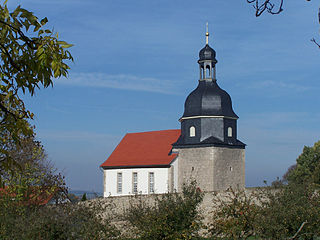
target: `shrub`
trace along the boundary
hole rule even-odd
[[[250,237],[256,237],[259,239],[294,239],[298,237],[301,239],[313,239],[320,236],[320,227],[319,223],[320,215],[320,198],[318,190],[314,188],[313,184],[293,184],[282,185],[278,188],[270,187],[261,188],[250,194],[243,191],[236,191],[230,190],[229,194],[217,196],[215,202],[218,206],[213,215],[212,221],[209,226],[209,230],[213,239],[247,239]]]
[[[195,188],[197,183],[193,182],[189,185],[184,185],[183,190],[181,194],[175,193],[169,193],[157,196],[155,196],[155,201],[153,205],[141,199],[136,203],[131,202],[130,206],[125,215],[125,218],[134,229],[136,236],[140,239],[152,239],[156,240],[175,239],[192,239],[198,237],[198,232],[201,226],[201,220],[198,209],[199,204],[202,202],[203,196],[199,189]]]
[[[209,231],[214,239],[246,239],[252,236],[256,236],[256,221],[260,212],[260,207],[256,203],[261,196],[256,192],[251,193],[249,194],[244,191],[246,190],[233,190],[231,187],[227,192],[222,195],[216,195],[213,203],[215,207],[216,205],[216,210],[213,212],[212,221],[209,225]]]
[[[267,192],[267,199],[263,203],[262,201],[261,216],[258,220],[257,224],[259,227],[258,232],[260,237],[281,239],[290,238],[296,235],[301,239],[313,239],[317,236],[320,236],[320,227],[319,223],[320,215],[320,199],[318,191],[315,189],[313,184],[296,184],[292,183],[275,190],[269,189]]]
[[[0,215],[0,235],[2,240],[11,239],[31,239],[62,240],[66,239],[70,240],[77,239],[114,239],[118,237],[119,233],[115,227],[111,223],[111,219],[103,214],[108,211],[110,206],[104,206],[98,203],[87,202],[84,204],[64,204],[43,206],[41,207],[20,206],[20,208],[24,208],[23,214],[18,214],[19,212],[15,208],[5,209],[1,208]]]

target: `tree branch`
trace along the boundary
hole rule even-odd
[[[6,54],[9,60],[9,61],[14,68],[20,72],[22,72],[22,71],[16,64],[11,57],[10,54],[6,48],[1,42],[0,45],[2,50],[1,51],[5,54]]]
[[[299,233],[303,228],[304,226],[307,222],[306,220],[305,222],[303,222],[298,230],[295,234],[295,235],[289,238],[289,240],[292,240],[296,238]]]
[[[318,47],[319,49],[320,47],[320,45],[314,38],[310,40],[311,42],[315,43]]]
[[[29,37],[25,36],[25,35],[20,29],[15,27],[10,24],[9,24],[4,21],[0,20],[0,24],[1,23],[9,27],[18,33],[23,41],[33,50],[36,50],[37,48],[37,47],[32,45],[32,44],[36,45],[36,42],[30,39]]]
[[[279,0],[280,2],[279,7],[277,8],[275,8],[275,4],[271,3],[270,0],[265,0],[261,4],[259,0],[247,0],[247,3],[252,4],[253,7],[256,11],[255,16],[258,17],[264,12],[266,11],[269,13],[274,15],[277,14],[281,13],[283,10],[283,6],[284,0]]]

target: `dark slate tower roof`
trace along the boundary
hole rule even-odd
[[[185,102],[185,110],[182,118],[186,117],[197,116],[224,116],[234,118],[239,118],[234,112],[232,108],[232,102],[230,97],[228,93],[220,88],[215,81],[199,81],[198,87],[190,93]]]
[[[231,98],[229,94],[218,86],[216,78],[216,66],[217,62],[215,50],[210,47],[208,41],[209,34],[207,29],[206,36],[206,45],[200,50],[198,63],[199,65],[200,75],[197,88],[189,94],[185,102],[183,115],[180,119],[181,125],[181,134],[178,140],[173,145],[174,147],[181,148],[189,148],[207,146],[214,146],[234,148],[245,148],[245,144],[237,139],[237,121],[238,117],[233,110]]]
[[[199,61],[206,60],[211,60],[215,63],[217,63],[216,57],[216,53],[214,49],[213,49],[207,44],[206,43],[205,47],[200,50],[199,55]]]

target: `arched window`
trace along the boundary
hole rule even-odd
[[[211,77],[210,68],[210,67],[208,64],[206,67],[206,78],[207,78]]]
[[[228,137],[232,137],[232,127],[228,127]]]
[[[193,126],[191,126],[189,130],[189,136],[191,137],[195,137],[195,127]]]

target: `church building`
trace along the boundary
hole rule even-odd
[[[215,50],[210,47],[208,43],[209,34],[207,30],[206,35],[206,45],[199,53],[199,79],[197,88],[189,94],[185,102],[184,113],[180,119],[181,129],[133,133],[126,134],[107,160],[101,164],[104,174],[104,197],[137,194],[145,194],[162,193],[175,191],[180,192],[184,183],[195,180],[202,191],[212,191],[225,190],[230,187],[237,188],[245,188],[245,144],[237,139],[237,121],[238,117],[233,110],[230,95],[219,87],[217,83],[216,72],[217,59]]]

